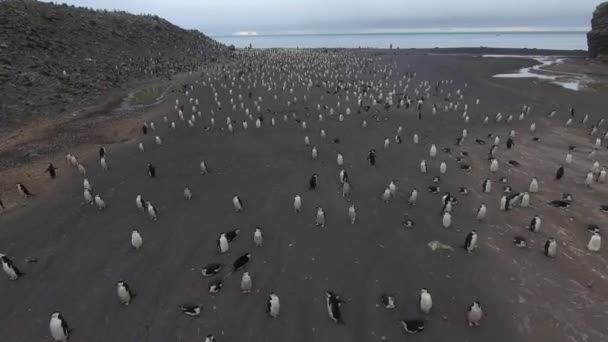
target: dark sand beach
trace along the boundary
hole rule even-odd
[[[588,135],[591,125],[606,117],[605,82],[576,92],[542,80],[492,78],[495,74],[511,72],[538,63],[526,58],[481,58],[487,51],[338,50],[329,53],[293,50],[264,60],[265,81],[272,79],[271,92],[261,82],[261,73],[237,62],[176,78],[161,102],[91,129],[106,137],[110,171],[103,172],[96,155],[99,144],[58,152],[51,161],[59,167],[57,180],[51,182],[43,172],[47,159],[30,164],[28,176],[5,173],[29,186],[35,197],[20,199],[13,184],[2,195],[9,209],[0,213],[0,252],[10,256],[26,275],[14,282],[0,276],[2,341],[50,341],[49,318],[58,309],[74,329],[69,341],[202,341],[207,334],[215,334],[217,341],[526,341],[608,341],[606,302],[608,295],[606,248],[597,253],[587,251],[588,224],[597,224],[604,233],[607,214],[598,209],[608,202],[608,185],[584,186],[584,178],[593,162],[608,163],[606,141],[591,160],[588,156],[597,137],[603,138],[608,124],[601,126],[595,136]],[[410,98],[431,87],[419,121],[416,109],[379,104],[361,112],[354,96],[345,101],[345,89],[325,88],[321,82],[373,81],[373,93],[396,90],[395,101],[407,83]],[[246,270],[253,276],[253,293],[243,295],[239,288],[241,273],[223,269],[224,289],[217,295],[208,294],[209,278],[201,277],[201,269],[210,262],[230,264],[246,251],[254,255]],[[503,176],[516,193],[526,191],[532,177],[539,179],[540,191],[532,195],[530,207],[499,211]],[[64,162],[67,151],[78,155],[95,190],[108,204],[103,212],[83,203],[82,176]],[[344,325],[335,325],[326,314],[325,293],[329,289],[343,296]],[[449,229],[442,227],[441,197],[446,190],[459,199]],[[184,104],[186,119],[192,114],[189,98],[199,98],[202,115],[191,128],[177,117],[175,99]],[[341,197],[336,154],[341,153],[351,180],[352,195]],[[128,282],[138,294],[130,306],[121,306],[114,285],[120,278]],[[231,243],[229,254],[217,254],[218,234],[239,227],[242,234]],[[485,315],[479,327],[468,327],[465,310],[475,300],[482,303]],[[156,204],[159,221],[151,221],[134,206],[137,193]],[[427,320],[425,331],[415,336],[406,335],[398,321],[417,317]],[[419,288],[427,288],[433,296],[433,309],[428,317],[417,310]],[[273,320],[265,313],[267,297],[272,290],[281,298],[281,315]],[[496,135],[500,137],[498,173],[490,173],[487,153]],[[577,146],[563,180],[554,181],[555,172],[564,161],[569,145]],[[478,247],[471,255],[462,248],[466,234],[474,228],[479,233]],[[201,317],[186,317],[176,307],[185,302],[202,304]],[[575,198],[570,208],[552,208],[546,202],[560,198],[565,191]],[[377,300],[382,292],[396,294],[396,309],[386,311]],[[543,256],[543,246],[549,236],[559,241],[557,258]],[[392,179],[397,180],[397,195],[386,205],[379,197]],[[448,172],[441,176],[440,195],[427,192],[444,161]],[[130,246],[131,229],[139,229],[145,243],[139,251]],[[535,214],[543,217],[541,232],[533,233],[525,229]],[[308,79],[295,78],[309,70],[326,70],[328,75],[318,74],[307,91]],[[316,206],[325,208],[326,228],[314,227]],[[257,248],[252,244],[255,227],[262,226],[265,246]],[[244,212],[235,214],[230,200],[237,193],[244,202]],[[487,219],[478,223],[474,214],[481,203],[488,205]],[[529,248],[519,249],[511,242],[516,234],[528,238]],[[466,173],[455,160],[463,150],[472,171]],[[143,136],[138,128],[144,122],[155,122],[157,130]],[[297,193],[303,197],[303,212],[294,214],[293,199]],[[308,180],[313,173],[319,174],[319,189],[308,191]],[[357,222],[351,226],[346,212],[352,203],[357,208]],[[319,151],[319,159],[311,160],[311,147],[304,144],[306,134]],[[365,158],[372,147],[377,150],[377,164],[372,168]],[[413,187],[420,191],[417,206],[406,205]],[[486,177],[494,181],[491,193],[482,193],[481,184]],[[511,130],[515,130],[515,147],[509,151],[504,145]],[[146,163],[158,166],[156,179],[146,177]],[[460,109],[444,111],[447,92]],[[226,131],[226,116],[236,119],[234,135]],[[433,250],[427,244],[435,240],[454,248]],[[181,193],[185,185],[193,191],[193,199],[187,202]],[[413,230],[401,226],[405,214],[415,222]],[[461,147],[454,144],[464,128],[469,133]],[[572,125],[566,128],[570,106],[577,109]],[[397,127],[402,126],[403,144],[394,143]],[[436,92],[431,88],[441,80],[454,80]],[[204,160],[211,172],[202,176],[198,165]],[[335,116],[317,108],[317,104],[335,108]],[[418,163],[427,160],[429,173],[421,174]],[[246,118],[240,102],[252,111],[254,121]],[[259,96],[263,98],[259,115],[252,102]],[[183,84],[195,84],[188,96],[181,92]],[[530,106],[530,113],[519,121],[522,105]],[[348,107],[353,111],[340,122],[337,116]],[[437,145],[437,157],[429,158],[430,144]],[[257,115],[265,117],[261,128],[254,127]],[[218,111],[210,78],[223,109]],[[163,137],[163,146],[154,145],[154,134]],[[169,128],[163,117],[176,122],[177,129]],[[146,152],[137,151],[139,140],[146,144]],[[471,121],[462,120],[464,103]],[[467,196],[459,194],[459,187],[470,188]],[[503,122],[495,122],[496,113],[503,113]],[[388,149],[382,147],[386,137],[392,140]],[[536,133],[529,132],[530,123],[536,122]],[[509,159],[519,162],[519,167],[508,166]],[[484,139],[487,145],[475,144],[475,138]],[[320,129],[327,131],[327,139],[319,137]],[[347,74],[361,69],[361,77]],[[214,109],[215,127],[209,124]],[[406,73],[417,73],[407,82]],[[249,85],[254,99],[247,98]],[[238,106],[233,112],[230,97]],[[350,65],[366,66],[355,71]],[[411,140],[418,133],[418,145]],[[585,63],[578,55],[574,62]]]

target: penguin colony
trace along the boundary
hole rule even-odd
[[[402,225],[404,232],[419,229],[412,218],[417,212],[421,202],[433,202],[437,212],[419,214],[435,216],[435,226],[422,228],[436,231],[438,235],[457,232],[462,242],[454,257],[464,261],[492,251],[487,245],[485,236],[494,215],[510,215],[522,227],[511,236],[513,248],[533,249],[539,253],[525,256],[531,261],[540,257],[559,258],[563,244],[534,209],[546,205],[556,208],[567,208],[577,203],[569,193],[547,203],[538,203],[546,187],[560,188],[561,182],[570,177],[580,177],[579,186],[592,189],[606,182],[606,169],[599,164],[597,151],[603,146],[600,130],[605,130],[603,118],[591,125],[592,144],[588,147],[591,167],[585,175],[569,172],[576,146],[564,152],[564,162],[557,165],[549,175],[532,175],[528,184],[511,185],[509,168],[525,168],[518,161],[505,159],[504,152],[529,143],[539,143],[539,114],[525,104],[518,113],[489,115],[476,110],[480,103],[468,90],[466,85],[450,80],[422,80],[413,72],[398,73],[389,64],[370,63],[370,59],[339,54],[323,56],[316,52],[287,52],[251,51],[244,54],[240,63],[231,68],[212,71],[182,88],[171,113],[163,118],[166,128],[143,122],[133,153],[150,153],[156,149],[169,148],[173,130],[197,130],[200,135],[210,131],[236,139],[255,139],[256,130],[290,129],[298,142],[290,157],[314,165],[333,159],[334,174],[313,173],[293,187],[293,194],[276,199],[275,210],[284,210],[287,202],[294,220],[307,220],[310,228],[320,232],[347,224],[350,229],[370,229],[366,214],[383,206],[398,206],[404,210]],[[265,312],[270,319],[282,320],[285,311],[297,310],[297,303],[282,299],[283,287],[270,288],[267,280],[257,278],[250,266],[258,262],[256,255],[275,242],[258,223],[253,222],[244,228],[226,228],[216,236],[205,236],[217,244],[216,253],[200,266],[200,278],[210,296],[238,294],[223,287],[238,287],[240,296],[265,296]],[[163,199],[145,187],[132,197],[136,203],[114,203],[108,190],[92,185],[97,180],[89,177],[95,165],[85,166],[73,154],[67,154],[65,171],[49,163],[45,172],[54,180],[63,171],[82,184],[83,211],[97,207],[101,215],[117,206],[132,206],[132,214],[141,216],[141,227],[129,227],[130,245],[134,253],[145,253],[148,230],[171,223],[173,213],[163,211]],[[355,120],[362,131],[375,126],[385,129],[395,115],[403,120],[426,120],[430,126],[445,115],[461,115],[463,123],[480,122],[489,134],[473,138],[473,129],[454,132],[454,144],[438,145],[422,132],[409,132],[407,125],[393,128],[384,138],[354,154],[344,149],[341,139],[356,139],[356,135],[331,139],[331,125]],[[403,152],[410,162],[409,170],[394,170],[396,176],[420,172],[428,181],[424,184],[410,184],[403,178],[388,179],[376,191],[377,208],[366,208],[357,204],[354,196],[374,171],[391,163],[387,151],[409,145],[428,145],[428,153],[415,159]],[[405,334],[421,333],[441,317],[434,317],[432,293],[447,291],[438,283],[428,283],[415,294],[378,293],[377,306],[393,311],[417,295],[416,313],[403,317],[393,317]],[[349,325],[349,306],[363,305],[339,288],[328,288],[314,299],[327,313],[327,324]],[[475,167],[469,150],[488,149],[483,178],[470,188],[444,181],[453,173],[468,173]],[[145,288],[147,284],[131,284],[126,273],[114,282],[117,305],[132,306],[141,300],[153,300],[137,294],[137,288]],[[460,298],[463,323],[473,328],[482,325],[484,320],[484,297]],[[229,192],[221,199],[236,217],[247,217],[260,204],[256,198]],[[0,254],[2,269],[9,281],[28,282],[29,269],[11,256]],[[50,315],[49,329],[52,340],[66,342],[74,332],[60,310]],[[151,187],[168,172],[169,165],[156,165],[150,161],[140,166],[141,176],[147,178]],[[176,310],[190,317],[203,316],[212,309],[192,300],[174,304]],[[580,243],[590,253],[600,253],[602,232],[598,226],[590,225],[588,240]],[[99,154],[100,179],[122,167],[111,163],[112,153],[101,146]],[[215,162],[192,160],[192,175],[214,178]],[[183,184],[175,189],[186,202],[205,196],[205,189]],[[344,202],[342,212],[324,205],[317,192],[334,190],[334,200]],[[531,122],[527,130],[516,131],[508,125],[515,120]],[[34,194],[22,183],[17,183],[17,190],[26,200]],[[213,100],[204,108],[194,93],[204,92]],[[566,112],[569,126],[580,117],[572,108]],[[352,168],[354,157],[364,161],[366,168]],[[546,120],[558,120],[560,109],[546,115]],[[351,59],[333,71],[331,66],[347,57]],[[305,89],[303,99],[294,95],[294,88]],[[277,103],[286,108],[281,113],[272,110]],[[465,216],[471,218],[469,228],[461,225]],[[208,334],[204,341],[216,341],[215,335]],[[599,210],[608,213],[608,206],[602,205]],[[437,302],[438,307],[454,304]],[[362,80],[364,74],[373,79]],[[580,124],[587,124],[587,115]]]

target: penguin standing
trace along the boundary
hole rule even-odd
[[[218,243],[219,253],[223,253],[221,254],[228,252],[229,248],[229,243],[226,237],[226,235],[225,233],[221,233],[218,239]]]
[[[83,188],[87,190],[92,191],[92,186],[86,177],[85,179],[84,177],[83,184]]]
[[[521,198],[520,206],[523,207],[529,207],[530,201],[530,196],[528,192],[524,192]]]
[[[592,172],[588,172],[584,182],[586,187],[591,187],[591,186],[593,183],[593,174]]]
[[[145,210],[146,204],[141,195],[137,195],[136,200],[136,206],[138,209],[138,210],[143,212]]]
[[[483,316],[483,311],[479,302],[475,301],[470,305],[470,306],[467,313],[467,318],[469,326],[479,326],[481,320]]]
[[[416,205],[418,194],[418,193],[417,189],[413,189],[410,196],[408,200],[409,205],[413,206]]]
[[[277,318],[280,312],[280,302],[279,298],[275,293],[271,292],[268,299],[267,310],[271,318]]]
[[[500,210],[503,211],[508,211],[509,207],[509,203],[508,202],[506,194],[501,197],[500,204]]]
[[[356,214],[355,207],[354,205],[350,205],[349,210],[348,208],[348,213],[349,219],[351,223],[351,224],[355,224],[356,218]]]
[[[131,236],[131,244],[133,248],[138,249],[143,245],[143,240],[140,234],[137,230],[133,230]]]
[[[350,183],[347,181],[343,183],[342,190],[342,196],[345,197],[349,196],[351,189]]]
[[[498,160],[496,159],[492,159],[490,167],[490,171],[493,172],[497,172],[498,170]]]
[[[118,297],[122,305],[129,305],[131,301],[135,296],[135,294],[131,289],[127,283],[121,280],[117,282],[117,286],[116,287]]]
[[[429,156],[432,158],[436,157],[437,152],[437,148],[436,148],[435,144],[432,144],[430,149],[429,152]]]
[[[323,209],[320,207],[317,208],[317,209],[315,225],[319,227],[323,228],[325,224],[325,217]]]
[[[443,215],[442,223],[444,228],[448,229],[451,225],[451,215],[449,212],[445,212]]]
[[[483,202],[478,209],[477,212],[476,217],[478,221],[480,221],[484,220],[486,215],[487,209],[486,205]]]
[[[88,189],[84,189],[84,195],[85,203],[91,205],[95,202],[94,201],[93,197],[91,193]]]
[[[557,252],[557,244],[555,239],[553,238],[549,238],[546,242],[544,246],[544,251],[545,255],[552,258],[556,256]]]
[[[426,161],[424,160],[422,160],[420,164],[420,172],[424,174],[428,173],[427,172],[427,168]]]
[[[184,187],[183,193],[184,197],[186,200],[190,200],[192,197],[192,193],[190,189],[186,186],[187,187]]]
[[[6,255],[2,254],[0,254],[0,261],[2,265],[2,269],[9,279],[10,280],[17,280],[20,276],[24,275],[13,263]]]
[[[52,163],[48,163],[48,165],[45,171],[45,172],[49,173],[49,175],[51,179],[55,179],[56,177],[56,170],[59,169],[55,167]]]
[[[97,206],[99,210],[102,210],[106,208],[106,206],[105,202],[98,193],[94,198],[94,201]]]
[[[297,214],[298,213],[301,211],[302,205],[302,200],[300,196],[298,195],[297,194],[294,198],[294,202],[293,204],[294,210]]]
[[[237,197],[236,194],[233,198],[232,203],[233,201],[234,210],[237,212],[242,212],[243,210],[243,205],[241,200],[238,195]]]
[[[529,228],[529,230],[533,232],[537,232],[539,231],[541,226],[541,221],[542,223],[540,216],[536,215],[537,216],[534,216],[530,223]]]
[[[313,190],[316,189],[318,180],[318,176],[317,174],[313,174],[310,179],[309,182],[309,190]]]
[[[386,188],[382,194],[381,197],[384,202],[387,203],[389,202],[391,195],[390,188]]]
[[[441,162],[440,167],[440,172],[441,174],[445,174],[447,170],[447,166],[445,162]]]
[[[313,160],[316,160],[318,156],[318,152],[316,146],[313,146],[312,150],[311,151],[311,156]]]
[[[506,145],[507,149],[511,149],[512,148],[514,144],[514,140],[510,137],[509,137],[506,142]]]
[[[593,252],[597,252],[600,250],[601,246],[601,237],[598,231],[594,232],[589,241],[587,247],[588,250]]]
[[[472,231],[468,233],[465,240],[465,244],[464,246],[466,251],[470,253],[475,249],[477,241],[477,234],[475,230],[472,230]]]
[[[487,179],[483,181],[482,185],[482,189],[484,193],[489,193],[491,191],[492,181],[489,179]]]
[[[371,149],[368,153],[368,157],[367,158],[371,166],[374,166],[376,162],[376,151],[375,149]]]
[[[255,229],[254,236],[253,241],[254,239],[254,245],[257,247],[261,247],[263,244],[263,237],[261,229],[259,227]]]
[[[426,288],[422,288],[420,291],[419,298],[419,307],[421,312],[428,315],[430,312],[433,304],[432,303],[432,298],[430,294]]]
[[[150,178],[155,178],[156,176],[156,167],[150,163],[148,163],[147,166],[147,173]]]
[[[334,323],[339,324],[344,324],[340,307],[343,302],[338,295],[330,291],[326,291],[326,305],[329,316]]]
[[[148,131],[148,127],[147,123],[144,123],[141,127],[141,128],[143,135],[147,135]]]
[[[240,283],[242,293],[250,293],[252,288],[252,279],[249,273],[250,272],[243,272],[241,280],[241,285]]]
[[[62,316],[59,312],[54,312],[51,317],[49,324],[50,332],[53,339],[57,342],[65,342],[68,340],[71,330],[69,327],[67,322]]]
[[[338,166],[342,166],[344,162],[342,154],[338,153],[336,160]]]
[[[99,157],[100,159],[106,157],[106,151],[105,147],[101,146],[98,153],[99,153]]]
[[[151,220],[156,221],[157,219],[157,211],[151,202],[147,201],[146,204],[147,211],[149,216]]]
[[[339,173],[339,180],[341,184],[345,184],[343,183],[348,182],[348,172],[347,174],[346,170],[342,169]]]
[[[33,196],[32,195],[25,185],[21,183],[17,183],[17,188],[20,193],[23,197],[27,198],[31,196]]]
[[[564,175],[564,168],[561,164],[556,173],[555,179],[557,180],[561,180],[561,179]]]
[[[529,191],[530,193],[534,193],[538,192],[538,188],[539,188],[537,179],[534,177],[533,177],[530,183],[529,187]]]
[[[109,167],[105,156],[100,159],[100,164],[102,168],[104,171],[108,171],[109,169]]]

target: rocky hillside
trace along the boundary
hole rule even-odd
[[[608,61],[608,2],[605,2],[597,6],[597,7],[593,14],[592,22],[592,30],[587,34],[589,54],[592,57],[599,57]]]
[[[227,48],[197,31],[184,30],[157,16],[134,15],[123,12],[97,11],[66,5],[56,5],[29,0],[0,1],[0,95],[0,132],[31,119],[48,118],[58,113],[73,110],[74,105],[89,102],[102,96],[109,90],[120,88],[136,80],[164,77],[192,69],[228,55]]]

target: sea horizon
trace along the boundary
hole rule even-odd
[[[431,31],[401,32],[370,32],[354,33],[350,32],[338,33],[265,33],[259,34],[254,32],[238,34],[211,35],[211,37],[227,45],[234,45],[238,48],[248,47],[250,43],[255,48],[388,48],[392,44],[393,48],[452,48],[475,47],[568,50],[587,50],[586,31],[582,29],[576,30],[565,30],[525,31]]]

